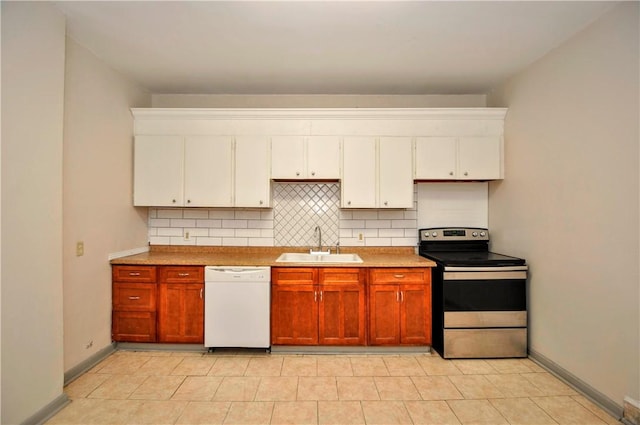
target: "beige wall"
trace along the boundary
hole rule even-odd
[[[486,95],[480,95],[190,95],[168,94],[153,94],[152,99],[152,107],[179,108],[215,108],[219,107],[228,108],[296,108],[333,107],[337,108],[358,107],[378,107],[383,108],[400,107],[486,107]]]
[[[601,19],[500,87],[488,100],[490,106],[508,107],[505,130],[505,148],[506,180],[490,184],[489,224],[492,230],[492,249],[526,257],[530,265],[530,348],[551,360],[621,406],[625,396],[640,400],[639,259],[639,109],[638,2],[628,2],[617,6]]]
[[[62,189],[63,111],[65,43],[65,19],[52,4],[8,2],[1,3],[2,19],[2,176],[1,180],[2,214],[2,271],[1,340],[2,362],[2,413],[0,422],[7,424],[21,423],[47,405],[62,398],[63,374]]]
[[[108,67],[85,48],[68,38],[65,85],[64,149],[64,269],[64,366],[67,371],[111,343],[111,278],[108,257],[111,253],[145,246],[147,242],[147,208],[134,209],[132,205],[132,149],[133,120],[129,107],[150,107],[150,95]],[[79,240],[84,242],[84,256],[76,256],[76,244]]]

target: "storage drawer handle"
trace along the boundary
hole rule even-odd
[[[178,276],[181,277],[186,277],[190,275],[190,273],[178,273]]]
[[[405,276],[402,274],[394,274],[394,277],[400,279],[404,278]]]
[[[140,296],[129,296],[129,298],[128,296],[129,300],[139,300],[140,298]]]
[[[131,272],[130,271],[129,276],[140,276],[140,272]]]

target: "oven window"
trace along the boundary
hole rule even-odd
[[[445,280],[443,283],[444,311],[517,311],[526,310],[526,280],[522,279],[511,280],[507,279],[505,280]]]

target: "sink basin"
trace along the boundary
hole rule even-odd
[[[312,263],[361,263],[364,261],[356,254],[321,254],[299,253],[282,253],[276,260],[276,262]]]

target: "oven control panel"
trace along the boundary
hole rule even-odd
[[[420,241],[470,241],[474,240],[485,241],[489,241],[489,234],[488,229],[484,228],[429,228],[425,229],[420,229],[419,233],[420,235]]]

